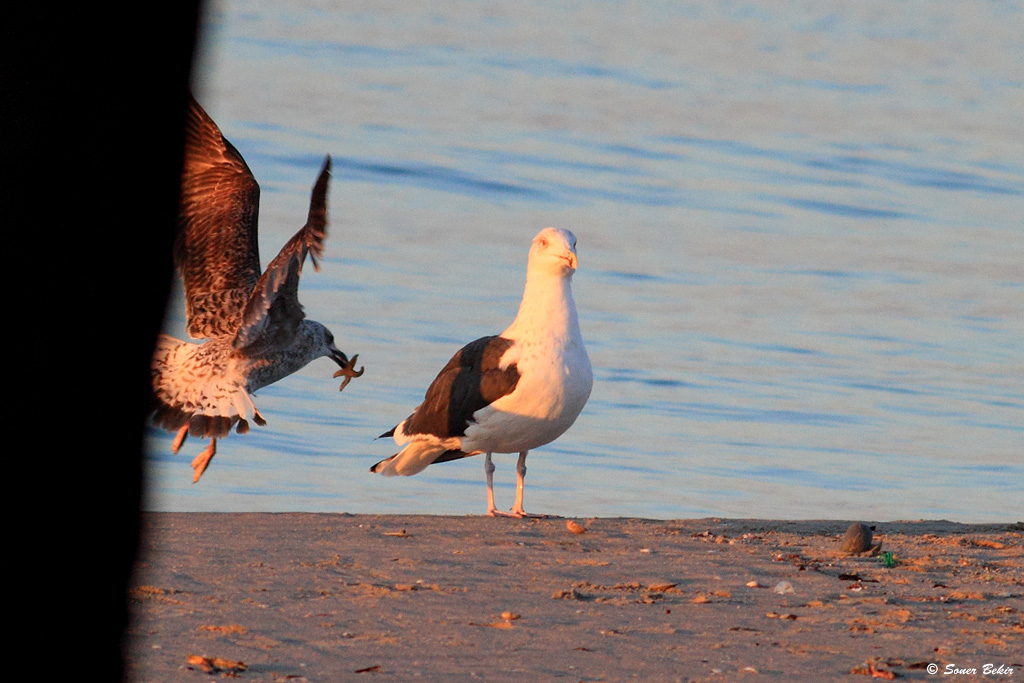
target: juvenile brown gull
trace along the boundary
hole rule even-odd
[[[174,260],[184,283],[188,335],[206,342],[196,344],[160,334],[152,361],[152,381],[155,403],[154,423],[177,434],[171,447],[176,454],[188,435],[210,439],[208,447],[193,460],[194,482],[198,481],[216,452],[216,440],[227,436],[234,425],[238,434],[247,433],[250,419],[260,426],[267,424],[249,395],[293,373],[319,357],[327,356],[342,368],[333,377],[346,376],[340,388],[363,373],[354,369],[358,354],[350,359],[335,346],[332,333],[319,322],[306,319],[297,295],[300,275],[307,253],[318,271],[327,225],[326,198],[332,160],[327,156],[312,192],[307,222],[285,245],[261,275],[257,236],[260,189],[244,159],[193,98],[187,114],[185,148],[178,227],[174,247]]]
[[[525,289],[517,317],[501,335],[479,338],[458,351],[432,382],[422,403],[402,422],[381,437],[390,436],[403,447],[398,453],[374,465],[370,471],[388,476],[417,474],[429,465],[485,453],[484,465],[487,483],[488,516],[527,517],[523,504],[527,452],[557,439],[573,424],[589,398],[592,387],[592,368],[583,343],[570,283],[577,266],[576,239],[570,231],[547,227],[534,238],[529,255]],[[510,512],[499,512],[494,505],[492,454],[518,452],[516,498]]]

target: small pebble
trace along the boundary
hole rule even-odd
[[[773,591],[777,594],[795,593],[793,586],[789,582],[781,581],[774,587]]]
[[[658,592],[664,592],[670,590],[676,586],[677,582],[663,581],[653,581],[648,583],[647,590]]]

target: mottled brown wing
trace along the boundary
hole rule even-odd
[[[265,350],[284,347],[290,344],[304,315],[298,296],[298,284],[305,258],[309,255],[315,269],[319,270],[318,259],[322,256],[327,224],[327,211],[326,200],[330,175],[331,159],[327,156],[312,191],[307,222],[284,246],[260,278],[246,304],[233,345],[238,349]]]
[[[260,275],[257,231],[260,189],[249,168],[235,147],[225,139],[214,122],[193,98],[187,114],[184,159],[178,227],[175,243],[175,261],[184,283],[188,332],[193,338],[233,335],[238,329],[244,308]]]
[[[519,372],[514,364],[502,369],[499,364],[502,356],[514,342],[498,335],[476,339],[457,352],[437,376],[428,389],[424,401],[403,424],[404,434],[430,434],[443,438],[465,435],[465,430],[473,422],[473,413],[514,391],[519,379]]]

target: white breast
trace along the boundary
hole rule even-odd
[[[535,449],[554,440],[571,427],[588,400],[592,387],[592,371],[590,361],[582,344],[570,344],[562,348],[544,350],[538,346],[521,348],[517,364],[521,376],[515,391],[477,412],[474,417],[477,424],[469,426],[462,442],[462,449],[468,451],[488,451],[502,453],[512,453]]]

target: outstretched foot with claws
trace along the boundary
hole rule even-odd
[[[348,383],[354,378],[362,376],[365,366],[356,371],[354,367],[359,355],[355,354],[351,359],[344,363],[339,362],[341,369],[334,373],[333,377],[336,378],[340,376],[346,377],[339,387],[339,391],[343,390]]]

